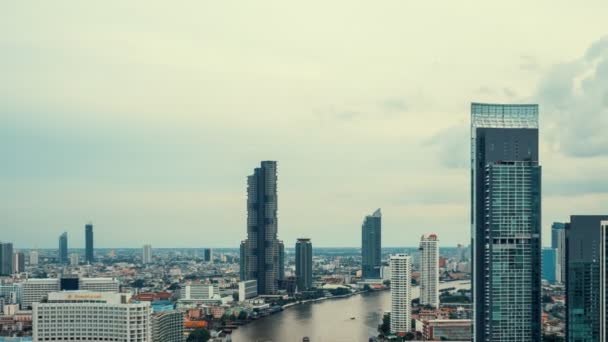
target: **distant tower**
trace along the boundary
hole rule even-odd
[[[25,254],[22,252],[15,252],[13,258],[14,265],[13,266],[13,272],[16,274],[21,273],[25,271]]]
[[[38,251],[30,251],[29,260],[29,265],[33,266],[34,265],[38,265],[39,259],[39,255]]]
[[[555,268],[555,272],[556,282],[564,284],[566,280],[566,236],[565,223],[554,222],[552,225],[552,232],[551,247],[556,250],[557,258],[557,263]]]
[[[381,258],[381,210],[378,209],[371,215],[366,216],[362,225],[362,274],[363,278],[373,278],[375,279],[380,278]]]
[[[404,254],[398,254],[390,256],[391,282],[391,301],[390,332],[402,336],[411,331],[411,257]]]
[[[13,247],[12,243],[8,243],[0,242],[0,276],[11,276],[14,272],[13,268],[14,264],[13,259]]]
[[[439,251],[437,234],[429,234],[421,236],[420,247],[419,247],[421,256],[420,265],[421,269],[420,280],[420,305],[428,305],[437,308],[439,304],[439,293],[438,289],[439,279],[439,270],[438,266],[439,260]]]
[[[297,240],[295,247],[295,257],[296,269],[295,271],[298,291],[304,291],[310,289],[312,286],[312,244],[310,239],[305,238],[301,238]]]
[[[212,262],[213,259],[212,254],[212,250],[211,248],[207,248],[205,249],[204,250],[204,261],[207,262]]]
[[[67,232],[65,232],[60,235],[59,239],[58,256],[58,261],[59,263],[64,264],[68,263],[68,236]]]
[[[85,262],[89,263],[93,263],[94,261],[94,245],[93,224],[89,223],[85,225]]]
[[[142,263],[144,264],[148,264],[152,263],[152,246],[149,244],[147,244],[143,246],[142,253]]]

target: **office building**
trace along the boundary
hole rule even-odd
[[[0,301],[3,301],[4,304],[21,304],[23,290],[22,283],[6,283],[4,284],[0,283]]]
[[[362,274],[363,278],[380,278],[381,258],[381,210],[378,209],[371,215],[366,216],[362,225]]]
[[[284,245],[283,241],[279,240],[278,243],[279,250],[278,265],[278,281],[280,282],[284,280],[285,267],[284,266],[285,256],[285,252]]]
[[[20,273],[25,272],[25,254],[22,252],[15,252],[13,256],[13,272],[16,274]]]
[[[70,265],[74,266],[79,265],[80,262],[79,255],[78,253],[74,253],[70,254]]]
[[[60,278],[44,278],[38,279],[34,278],[28,279],[23,283],[23,291],[22,308],[26,309],[32,307],[33,303],[42,301],[49,293],[54,292],[63,291],[82,290],[98,292],[106,292],[115,293],[119,292],[119,281],[114,278],[80,278],[76,276],[67,276]]]
[[[147,244],[143,246],[142,253],[142,263],[144,264],[148,264],[152,263],[152,246],[149,244]]]
[[[152,342],[184,342],[184,314],[180,311],[173,310],[169,311],[164,311],[153,314],[151,318]]]
[[[602,255],[604,241],[602,241],[602,221],[608,220],[608,215],[572,215],[569,223],[566,224],[566,301],[566,327],[567,341],[606,341],[601,339],[601,332],[606,325],[606,320],[602,319],[605,303],[600,302],[605,287],[602,283],[603,264]]]
[[[180,299],[192,300],[203,299],[209,299],[220,295],[219,288],[219,284],[209,284],[194,283],[183,286],[180,290]]]
[[[471,341],[472,338],[471,333],[472,324],[470,319],[438,319],[436,320],[423,321],[423,340],[428,341]]]
[[[304,291],[310,289],[312,286],[313,279],[312,276],[312,244],[310,239],[305,238],[301,238],[297,240],[295,248],[295,271],[297,286],[298,291]]]
[[[541,169],[539,165],[538,140],[538,105],[507,105],[472,103],[471,108],[471,171],[472,183],[471,224],[473,275],[472,288],[474,300],[474,337],[475,342],[488,341],[541,341]]]
[[[211,248],[208,248],[204,249],[204,261],[207,262],[212,262],[213,260],[212,250]]]
[[[556,271],[558,260],[557,250],[553,248],[542,248],[542,279],[550,283],[551,284],[555,284],[557,280],[556,275]]]
[[[246,249],[246,245],[245,241],[241,241],[240,245],[239,264],[239,276],[241,281],[244,281],[246,278],[246,273],[245,256],[247,251]]]
[[[30,251],[29,256],[29,265],[33,266],[38,265],[39,261],[39,255],[38,251]]]
[[[23,288],[22,301],[21,305],[22,309],[27,309],[31,308],[33,303],[42,301],[49,293],[54,292],[60,291],[60,280],[57,278],[50,278],[38,279],[32,278],[23,282]]]
[[[67,232],[65,232],[60,235],[59,239],[58,258],[58,262],[62,264],[67,264],[68,262],[68,236]]]
[[[94,246],[94,241],[93,224],[89,223],[85,225],[85,262],[90,264],[94,262],[95,261]]]
[[[390,328],[391,333],[402,336],[411,331],[411,257],[404,254],[398,254],[390,256],[391,280],[391,305]]]
[[[603,220],[600,223],[601,228],[600,259],[600,328],[600,341],[608,341],[608,220]]]
[[[556,267],[556,282],[559,283],[564,284],[566,279],[566,240],[565,223],[556,222],[552,224],[552,232],[551,247],[556,250],[557,257],[558,261]]]
[[[241,250],[242,280],[257,280],[259,294],[275,294],[278,290],[278,284],[283,272],[281,268],[282,243],[277,238],[278,229],[277,212],[278,205],[277,192],[277,165],[275,161],[262,161],[260,167],[255,169],[253,174],[248,177],[247,200],[247,239],[243,241],[243,246]]]
[[[242,302],[248,299],[254,298],[258,296],[257,287],[257,281],[255,280],[250,280],[246,281],[242,281],[238,283],[238,289],[239,301]]]
[[[439,304],[439,254],[438,239],[436,234],[428,234],[421,237],[419,250],[420,250],[420,304],[425,306],[429,306],[437,308]]]
[[[65,291],[49,293],[47,301],[33,304],[33,341],[112,341],[135,342],[151,342],[151,329],[150,322],[151,310],[149,302],[133,303],[128,303],[128,295],[116,293],[101,293],[86,291]]]
[[[79,278],[79,285],[78,289],[81,290],[96,292],[120,292],[120,285],[119,281],[115,278]]]
[[[0,242],[0,276],[10,276],[14,273],[13,268],[14,264],[13,257],[13,247],[12,243]]]

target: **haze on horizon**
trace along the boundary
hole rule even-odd
[[[262,160],[278,160],[279,236],[291,248],[298,237],[310,237],[314,246],[360,246],[362,217],[383,208],[383,246],[416,246],[422,233],[438,233],[442,246],[470,243],[469,114],[471,102],[540,104],[541,164],[543,168],[543,226],[546,245],[552,221],[567,221],[570,214],[608,213],[608,30],[605,24],[608,2],[592,1],[581,4],[550,1],[489,3],[485,2],[397,1],[370,2],[314,1],[297,4],[283,1],[155,3],[128,1],[80,2],[63,0],[37,3],[13,2],[1,5],[0,44],[0,152],[3,161],[0,170],[0,238],[20,248],[55,248],[59,234],[67,230],[72,248],[84,246],[84,223],[94,222],[96,247],[138,247],[148,242],[155,247],[236,247],[246,235],[246,178]]]

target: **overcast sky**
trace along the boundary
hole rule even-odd
[[[469,102],[540,103],[544,243],[548,243],[550,222],[567,220],[570,214],[608,213],[608,1],[588,1],[583,5],[568,1],[342,1],[165,1],[54,1],[37,2],[15,1],[0,4],[0,240],[15,242],[15,248],[56,247],[59,234],[67,230],[72,248],[84,246],[84,223],[94,222],[96,247],[137,247],[149,242],[155,247],[236,247],[246,235],[246,178],[261,160],[278,160],[279,181],[279,236],[290,247],[297,237],[310,237],[315,246],[360,246],[362,217],[383,208],[383,246],[415,246],[423,233],[438,233],[442,246],[469,242]]]

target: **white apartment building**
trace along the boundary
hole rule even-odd
[[[79,254],[75,253],[71,253],[69,259],[70,257],[70,265],[75,266],[79,265],[80,261],[79,258]]]
[[[34,302],[39,302],[45,298],[49,293],[54,292],[60,291],[60,280],[57,278],[44,278],[42,279],[29,279],[23,282],[22,291],[22,300],[21,305],[22,309],[27,309],[31,307]]]
[[[426,234],[421,237],[419,251],[420,249],[420,304],[431,306],[437,308],[439,304],[439,255],[438,238],[436,234]]]
[[[217,284],[206,284],[194,283],[184,286],[180,291],[180,299],[192,300],[197,299],[209,299],[215,296],[220,296],[219,285]]]
[[[82,290],[97,292],[119,292],[120,283],[117,279],[113,278],[79,278],[79,289]]]
[[[150,322],[151,308],[149,302],[135,303],[128,303],[126,294],[83,291],[64,291],[48,293],[48,301],[33,304],[33,341],[53,341],[57,342],[80,341],[110,341],[133,342],[151,342],[151,327]]]
[[[148,264],[152,263],[152,246],[149,244],[147,244],[143,246],[142,251],[142,263],[144,264]]]
[[[391,312],[390,329],[392,333],[399,335],[403,335],[411,330],[411,257],[405,254],[398,254],[390,256],[391,278]]]
[[[242,281],[238,283],[238,289],[239,301],[242,302],[248,299],[257,297],[258,296],[257,285],[257,280],[248,280],[246,281]]]
[[[38,265],[39,261],[39,255],[38,251],[30,251],[29,256],[29,265]]]

